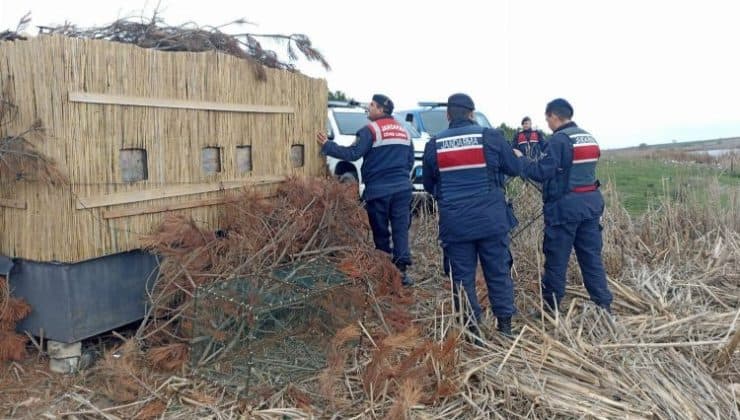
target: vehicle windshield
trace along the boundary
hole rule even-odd
[[[435,135],[443,130],[448,128],[449,124],[446,117],[446,110],[443,108],[439,108],[420,112],[423,126],[430,135]],[[487,119],[481,112],[474,112],[474,115],[478,124],[484,127],[491,128],[490,122]]]
[[[341,135],[354,135],[369,122],[366,113],[354,112],[344,112],[335,110],[334,113],[335,119]]]
[[[493,128],[490,123],[485,116],[485,115],[479,112],[474,112],[474,116],[476,120],[476,121],[480,126],[489,128]]]
[[[366,113],[348,112],[334,111],[335,119],[340,132],[343,135],[353,135],[368,123],[369,123]],[[405,121],[399,121],[409,133],[412,138],[418,138],[422,136],[412,125]]]
[[[399,121],[404,127],[408,131],[411,138],[417,138],[421,137],[421,134],[409,123],[405,121]]]

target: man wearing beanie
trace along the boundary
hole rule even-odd
[[[545,269],[541,282],[545,310],[551,313],[557,309],[565,294],[568,260],[574,247],[585,286],[593,302],[609,313],[612,296],[608,286],[602,259],[602,238],[600,218],[603,213],[604,203],[596,175],[596,167],[600,154],[599,146],[591,134],[580,128],[572,120],[573,108],[566,100],[558,98],[548,103],[545,112],[548,125],[553,133],[543,150],[543,155],[539,161],[528,159],[523,169],[523,176],[543,183],[543,210],[545,226],[543,246],[545,257]]]
[[[522,128],[513,136],[512,143],[513,147],[516,148],[523,153],[523,155],[533,159],[538,159],[540,156],[544,141],[544,134],[539,130],[532,130],[531,119],[527,116],[522,119],[521,124]]]
[[[426,144],[423,160],[423,179],[425,190],[437,198],[439,210],[439,235],[450,264],[455,307],[458,312],[461,308],[463,290],[471,306],[465,313],[466,325],[475,336],[479,335],[478,325],[482,316],[475,289],[476,268],[480,260],[487,286],[489,298],[493,312],[497,319],[497,329],[506,336],[511,335],[511,318],[515,313],[513,283],[510,272],[512,260],[509,250],[509,232],[517,223],[512,210],[507,204],[504,192],[504,175],[516,176],[520,174],[522,163],[516,156],[500,130],[480,127],[473,118],[474,104],[469,95],[458,93],[448,97],[447,107],[448,129],[439,133]]]
[[[410,174],[414,161],[413,145],[409,134],[404,127],[391,116],[394,106],[390,98],[381,94],[374,94],[367,113],[371,122],[356,133],[357,139],[353,146],[343,147],[328,140],[325,133],[318,133],[317,140],[322,146],[321,151],[326,155],[352,162],[363,157],[361,173],[365,187],[363,195],[376,249],[392,254],[393,261],[400,271],[403,286],[411,286],[413,282],[407,273],[407,268],[411,263],[408,237],[411,215],[412,185],[410,179]]]

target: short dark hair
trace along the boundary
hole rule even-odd
[[[372,97],[372,101],[374,101],[383,111],[387,115],[392,115],[394,108],[394,103],[390,98],[385,95],[381,94],[374,94]]]
[[[560,98],[558,98],[551,101],[547,104],[545,113],[548,115],[554,114],[555,115],[562,119],[571,119],[574,113],[573,108],[567,100]]]
[[[448,106],[447,110],[450,120],[461,120],[468,119],[469,114],[472,112],[471,110],[463,107],[457,106]]]
[[[530,117],[526,116],[521,120],[521,122],[522,126],[525,122],[531,122],[531,121]]]

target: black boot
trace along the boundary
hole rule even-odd
[[[502,334],[507,337],[512,337],[512,330],[511,317],[497,317],[497,330]]]
[[[394,263],[401,274],[401,280],[402,286],[407,287],[414,285],[414,282],[412,278],[408,275],[407,270],[408,265],[400,262],[394,262]]]
[[[405,271],[401,273],[402,275],[402,285],[405,287],[409,287],[414,285],[414,281]]]
[[[612,315],[611,309],[609,304],[598,304],[597,306],[603,310],[610,315]]]
[[[481,339],[481,336],[480,331],[476,323],[471,323],[467,327],[472,336],[469,339],[470,342],[479,347],[484,347],[484,345]]]

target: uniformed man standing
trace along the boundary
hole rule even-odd
[[[479,333],[478,326],[482,313],[475,291],[475,278],[477,265],[480,260],[487,286],[489,298],[499,331],[507,335],[511,335],[511,318],[515,313],[513,283],[510,273],[512,260],[509,250],[509,232],[517,224],[511,208],[506,203],[503,186],[505,175],[515,176],[520,174],[522,163],[514,154],[510,145],[499,130],[478,126],[473,117],[474,103],[468,95],[459,93],[449,96],[447,104],[447,116],[450,128],[439,133],[426,144],[423,160],[423,180],[425,190],[438,199],[440,238],[450,262],[456,310],[460,310],[463,289],[469,301],[473,316],[466,315],[469,328],[475,335]]]
[[[602,237],[600,219],[604,209],[604,202],[596,175],[596,165],[600,156],[600,149],[594,137],[571,121],[573,114],[573,107],[565,99],[556,99],[547,104],[545,113],[548,125],[553,132],[546,145],[540,161],[528,159],[523,170],[523,176],[543,184],[543,208],[545,227],[543,249],[546,258],[544,274],[542,278],[542,292],[545,310],[555,311],[565,294],[568,262],[571,250],[575,250],[585,286],[593,303],[609,312],[612,300],[602,260]]]
[[[357,140],[352,146],[344,147],[327,140],[326,133],[317,133],[317,140],[322,146],[322,153],[342,160],[353,161],[364,157],[361,169],[362,178],[365,185],[363,194],[375,247],[392,255],[393,261],[401,272],[403,286],[409,286],[414,283],[407,273],[407,268],[411,263],[408,235],[411,217],[412,186],[409,175],[414,162],[414,152],[410,136],[406,129],[391,116],[394,106],[390,98],[381,94],[374,94],[369,105],[368,116],[371,122],[357,132]]]
[[[512,146],[520,151],[523,155],[533,159],[539,159],[545,140],[542,131],[532,129],[531,119],[528,116],[523,118],[521,122],[522,128],[514,136],[512,140]]]

